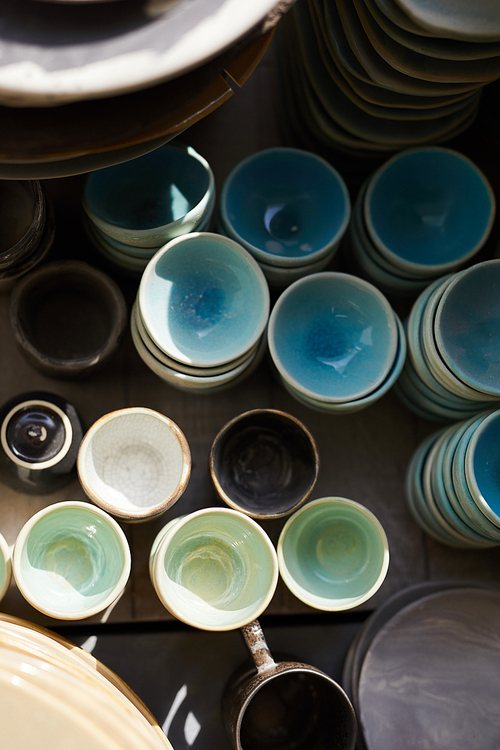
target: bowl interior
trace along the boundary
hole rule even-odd
[[[398,331],[394,313],[384,296],[370,284],[351,275],[325,272],[306,277],[291,285],[279,298],[270,316],[268,333],[271,354],[280,373],[297,389],[326,401],[346,401],[360,398],[376,389],[386,378],[393,365],[398,345]]]
[[[494,195],[486,179],[473,163],[455,152],[445,149],[432,148],[413,150],[399,156],[382,169],[367,189],[365,206],[368,228],[378,247],[387,250],[407,262],[419,266],[441,266],[463,260],[483,244],[491,228],[495,207]]]
[[[158,347],[173,359],[199,366],[212,366],[235,359],[250,349],[263,333],[269,315],[269,289],[262,272],[255,261],[243,248],[233,241],[216,234],[201,233],[187,235],[171,242],[153,258],[143,275],[139,288],[138,301],[143,323],[150,337]]]
[[[168,609],[180,619],[197,627],[209,629],[233,629],[249,622],[259,615],[267,605],[276,585],[277,567],[274,550],[262,531],[249,519],[240,514],[215,511],[210,513],[196,514],[175,525],[159,547],[157,553],[160,557],[162,589]]]
[[[285,581],[298,597],[319,608],[342,609],[354,606],[365,599],[378,588],[387,565],[387,540],[380,526],[362,506],[339,499],[331,499],[308,504],[289,519],[281,535],[278,549],[281,571]]]
[[[248,244],[260,249],[271,256],[281,256],[299,258],[313,254],[338,239],[346,227],[350,211],[349,197],[345,186],[339,175],[323,160],[308,152],[292,149],[271,149],[260,152],[241,163],[228,178],[221,194],[221,209],[225,223]]]
[[[444,292],[437,308],[434,329],[436,342],[441,356],[454,374],[472,388],[494,396],[500,395],[500,261],[493,260],[478,264],[460,273]]]
[[[498,484],[498,478],[500,470],[500,412],[495,412],[481,423],[471,438],[468,447],[466,461],[467,478],[472,480],[470,488],[472,492],[476,490],[475,494],[480,496],[496,516],[500,520],[500,494]]]
[[[177,430],[168,420],[147,411],[131,412],[124,412],[102,418],[89,430],[81,446],[78,461],[78,472],[84,488],[95,502],[110,512],[119,515],[141,516],[158,507],[165,507],[176,499],[188,473],[189,460],[186,456]]]
[[[124,163],[93,172],[87,180],[84,193],[84,204],[92,219],[92,214],[106,224],[127,229],[143,231],[164,226],[181,219],[198,205],[204,198],[210,186],[210,174],[205,165],[193,149],[167,144],[147,154]]]
[[[92,610],[108,601],[122,578],[127,565],[127,558],[122,541],[113,525],[106,519],[90,510],[79,507],[56,508],[52,512],[44,515],[36,521],[28,532],[21,550],[19,569],[21,573],[23,590],[31,602],[68,617],[75,614]]]
[[[287,415],[269,410],[256,410],[232,421],[214,440],[210,456],[212,474],[215,484],[222,496],[231,506],[257,517],[277,517],[292,512],[309,496],[316,482],[319,465],[317,450],[312,437],[298,421]]]

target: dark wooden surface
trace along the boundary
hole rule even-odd
[[[208,470],[209,450],[215,434],[226,421],[246,409],[265,407],[280,408],[303,420],[318,441],[321,463],[319,479],[312,498],[339,495],[363,503],[379,517],[389,537],[391,560],[387,578],[379,592],[360,609],[368,611],[405,586],[424,580],[453,577],[500,581],[500,550],[464,551],[445,547],[426,536],[411,518],[404,500],[404,477],[411,455],[422,439],[440,426],[412,415],[391,392],[366,410],[351,415],[333,416],[315,412],[295,402],[274,378],[266,360],[245,383],[218,396],[191,396],[167,386],[142,363],[127,332],[123,345],[107,368],[84,381],[70,382],[46,378],[30,367],[16,348],[8,320],[9,294],[0,294],[0,402],[22,392],[39,389],[61,394],[76,406],[88,426],[105,413],[121,407],[140,405],[154,408],[172,418],[185,433],[191,448],[194,466],[187,490],[173,509],[159,519],[142,524],[123,525],[132,549],[132,575],[124,595],[112,610],[92,619],[96,622],[137,623],[172,619],[158,601],[148,577],[148,551],[157,532],[170,518],[209,505],[219,505],[211,486]],[[274,48],[272,43],[261,64],[229,101],[183,134],[182,140],[194,146],[213,165],[218,192],[230,169],[240,160],[258,149],[284,144],[272,74]],[[80,257],[104,268],[103,263],[86,239],[81,222],[80,196],[84,177],[72,177],[44,182],[56,210],[57,234],[51,258]],[[56,494],[36,497],[20,494],[0,484],[0,530],[11,545],[24,522],[37,510],[54,501],[86,498],[77,480]],[[57,624],[36,612],[22,599],[14,583],[0,607],[7,612],[44,624]],[[266,614],[312,613],[281,584]],[[355,197],[357,175],[372,168],[368,162],[361,166],[342,156],[338,165]],[[130,309],[139,282],[111,269],[110,273],[122,285]],[[482,142],[474,138],[464,141],[481,160],[483,168],[490,169],[492,161]],[[283,522],[275,521],[263,524],[275,542]],[[404,316],[409,307],[401,304],[397,310]],[[332,267],[343,268],[340,255]]]

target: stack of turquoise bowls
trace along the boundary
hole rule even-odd
[[[408,348],[408,356],[395,390],[405,405],[420,416],[433,421],[455,421],[473,416],[485,409],[494,407],[500,403],[500,341],[499,332],[500,310],[500,259],[494,259],[471,266],[455,274],[448,275],[435,281],[417,298],[405,323]]]
[[[500,494],[497,479],[500,463],[500,409],[490,410],[437,431],[422,442],[415,452],[408,466],[406,480],[406,496],[409,509],[417,523],[430,535],[442,543],[459,548],[486,548],[500,545]]]
[[[401,152],[387,161],[369,177],[356,198],[348,234],[349,259],[361,276],[371,281],[387,294],[403,297],[417,296],[430,282],[446,273],[454,272],[471,261],[489,238],[496,213],[496,203],[493,191],[486,177],[470,159],[455,151],[440,147],[420,147]]]
[[[153,255],[166,243],[175,237],[196,231],[209,230],[215,205],[215,182],[212,170],[207,161],[190,146],[170,142],[147,154],[121,164],[94,171],[87,179],[82,198],[85,229],[92,244],[109,263],[132,275],[141,275]]]

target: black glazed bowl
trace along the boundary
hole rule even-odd
[[[103,366],[115,352],[123,336],[128,319],[127,308],[123,294],[115,282],[101,271],[83,262],[74,260],[63,260],[40,266],[17,282],[11,294],[10,320],[18,346],[32,366],[50,377],[72,379],[86,376]]]
[[[10,180],[4,181],[0,180],[0,270],[4,271],[16,266],[29,257],[36,249],[43,234],[46,217],[46,199],[41,183],[37,180],[28,181]]]
[[[0,409],[0,476],[3,482],[17,490],[32,494],[42,494],[57,490],[76,477],[76,463],[78,451],[85,431],[76,408],[68,401],[52,393],[35,391],[23,393],[8,400]]]
[[[316,443],[310,432],[298,419],[287,413],[270,409],[256,409],[241,414],[225,424],[214,439],[209,456],[211,478],[219,497],[229,506],[257,519],[269,519],[283,517],[295,511],[309,498],[316,483],[319,471],[319,456]]]

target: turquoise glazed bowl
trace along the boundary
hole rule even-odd
[[[323,272],[305,277],[293,283],[279,297],[269,317],[268,341],[271,357],[281,377],[297,391],[313,399],[329,403],[344,402],[360,399],[377,389],[385,381],[393,366],[399,345],[399,331],[394,312],[384,295],[370,283],[349,274],[334,272]]]
[[[222,631],[240,628],[257,618],[267,607],[273,596],[278,580],[278,566],[275,548],[266,533],[254,520],[235,510],[227,508],[206,508],[172,520],[160,531],[151,546],[149,566],[152,583],[160,600],[167,610],[181,621],[198,628],[213,631]]]
[[[500,410],[496,410],[484,418],[474,431],[468,444],[465,457],[465,472],[467,483],[474,500],[482,512],[492,523],[500,528],[500,492],[498,481],[500,466]]]
[[[270,265],[283,266],[307,265],[328,255],[339,242],[346,230],[350,216],[350,197],[343,178],[327,161],[309,151],[282,147],[259,151],[240,162],[227,177],[222,187],[220,199],[220,220],[226,232],[249,249],[256,259]]]
[[[422,147],[401,152],[386,162],[369,180],[364,203],[365,217],[368,231],[375,245],[394,265],[408,272],[435,275],[449,271],[471,259],[483,245],[491,232],[496,210],[495,197],[489,182],[473,162],[458,152],[443,147]]]
[[[389,549],[386,534],[378,519],[364,506],[351,500],[339,497],[326,497],[308,503],[288,519],[280,535],[277,549],[280,574],[286,585],[294,595],[309,606],[326,611],[338,611],[352,608],[370,599],[383,583],[389,566]]]
[[[137,297],[141,318],[148,335],[165,354],[174,360],[200,367],[216,366],[235,359],[251,349],[264,332],[268,319],[270,302],[268,285],[258,264],[246,250],[231,239],[212,233],[192,233],[173,240],[162,248],[150,261],[142,276]]]
[[[443,360],[454,375],[471,388],[486,396],[500,397],[500,258],[476,264],[456,274],[444,291],[437,307],[434,323],[434,330],[436,345]]]
[[[51,505],[34,514],[21,529],[14,547],[13,558],[14,578],[21,593],[30,604],[44,614],[57,619],[75,620],[90,617],[105,609],[120,596],[128,580],[131,566],[131,556],[127,540],[120,526],[105,511],[84,502],[68,501]]]
[[[149,153],[121,164],[94,171],[87,179],[82,198],[83,208],[92,223],[102,232],[118,242],[141,247],[159,247],[172,238],[194,230],[214,207],[215,182],[211,168],[207,161],[190,146],[169,143]]]

